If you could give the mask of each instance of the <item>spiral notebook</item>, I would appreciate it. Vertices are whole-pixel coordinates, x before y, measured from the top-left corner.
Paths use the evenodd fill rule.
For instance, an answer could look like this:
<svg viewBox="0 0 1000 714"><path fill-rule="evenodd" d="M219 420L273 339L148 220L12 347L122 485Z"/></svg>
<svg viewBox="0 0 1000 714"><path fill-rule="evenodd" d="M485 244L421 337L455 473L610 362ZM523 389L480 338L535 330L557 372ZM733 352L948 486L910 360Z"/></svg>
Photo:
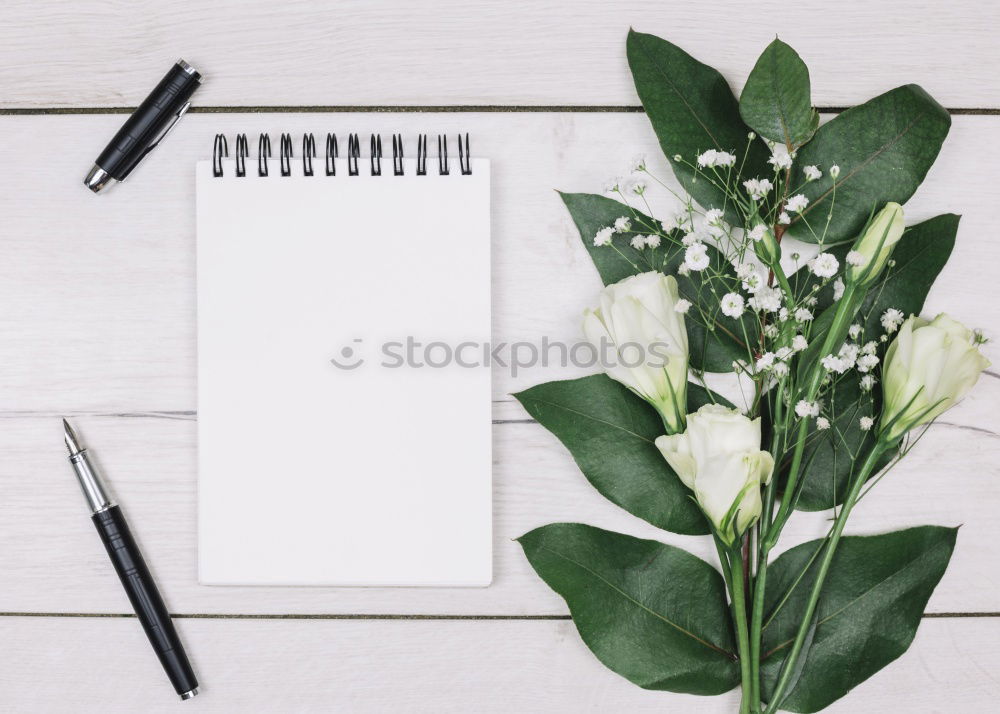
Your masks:
<svg viewBox="0 0 1000 714"><path fill-rule="evenodd" d="M490 338L490 164L485 158L470 158L467 135L448 154L447 139L392 137L392 157L376 135L363 142L355 134L340 142L332 133L318 157L313 134L295 140L283 134L275 153L266 134L252 148L245 135L237 136L230 156L227 137L217 136L213 160L197 165L199 525L199 581L211 585L483 586L491 582L491 386L488 366L448 356L460 343L487 345Z"/></svg>

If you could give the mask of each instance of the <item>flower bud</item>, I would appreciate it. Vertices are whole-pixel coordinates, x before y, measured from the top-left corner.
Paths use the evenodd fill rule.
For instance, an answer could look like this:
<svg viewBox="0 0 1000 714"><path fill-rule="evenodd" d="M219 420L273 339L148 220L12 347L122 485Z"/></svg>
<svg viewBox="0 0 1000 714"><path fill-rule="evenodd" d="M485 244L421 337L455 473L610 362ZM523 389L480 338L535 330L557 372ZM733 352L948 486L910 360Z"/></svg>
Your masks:
<svg viewBox="0 0 1000 714"><path fill-rule="evenodd" d="M668 433L676 433L684 429L688 367L688 343L683 312L686 303L679 298L677 283L674 277L653 271L629 277L608 286L600 293L598 309L585 311L583 329L588 340L598 350L607 374L650 403L660 414ZM609 345L612 353L606 354Z"/></svg>
<svg viewBox="0 0 1000 714"><path fill-rule="evenodd" d="M694 491L695 498L724 542L731 543L757 520L761 511L761 486L770 480L774 465L771 453L761 450L761 418L751 420L737 411L720 405L710 404L687 416L687 431L671 436L662 436L656 439L655 444L668 463L686 486Z"/></svg>
<svg viewBox="0 0 1000 714"><path fill-rule="evenodd" d="M973 332L941 312L932 322L913 315L903 323L897 336L887 350L883 372L884 403L881 424L883 439L891 443L913 428L931 421L959 401L977 381L981 372L991 364L979 351Z"/></svg>
<svg viewBox="0 0 1000 714"><path fill-rule="evenodd" d="M878 278L895 246L901 238L905 227L902 207L897 203L889 202L875 216L855 242L853 250L861 255L858 263L849 267L846 272L847 282L862 285L868 285Z"/></svg>
<svg viewBox="0 0 1000 714"><path fill-rule="evenodd" d="M762 262L769 266L773 266L780 262L781 254L780 246L775 237L773 232L770 227L760 222L755 226L754 230L759 230L763 227L763 234L760 239L754 242L753 247L755 252Z"/></svg>

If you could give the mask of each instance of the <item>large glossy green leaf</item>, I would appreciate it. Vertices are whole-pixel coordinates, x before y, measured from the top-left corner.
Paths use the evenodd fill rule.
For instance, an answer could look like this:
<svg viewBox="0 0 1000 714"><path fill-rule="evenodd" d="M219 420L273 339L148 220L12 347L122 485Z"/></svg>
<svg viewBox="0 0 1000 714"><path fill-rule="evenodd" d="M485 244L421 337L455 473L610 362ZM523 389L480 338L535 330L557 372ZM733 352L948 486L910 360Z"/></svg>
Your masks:
<svg viewBox="0 0 1000 714"><path fill-rule="evenodd" d="M653 407L622 385L603 374L573 380L557 381L541 384L514 395L533 418L550 431L567 447L585 476L600 493L620 507L660 528L680 534L707 534L709 530L703 515L691 498L691 493L668 465L654 444L655 439L664 433L662 420ZM729 403L695 384L688 384L688 413L711 401Z"/></svg>
<svg viewBox="0 0 1000 714"><path fill-rule="evenodd" d="M877 388L869 394L860 389L860 373L852 370L836 380L826 397L827 405L824 411L830 418L831 428L821 431L813 427L807 438L804 475L801 482L802 491L796 508L813 512L829 508L842 503L857 462L857 455L867 453L874 443L874 431L861 431L859 423L860 416L877 416L881 408L881 390ZM891 306L908 314L919 314L932 284L948 260L954 245L959 215L944 214L908 228L893 254L895 264L887 268L884 281L873 286L862 302L857 321L864 329L861 341L876 340L882 332L880 317ZM812 334L823 334L832 321L834 308L828 307L817 321ZM884 466L895 453L887 453L883 459ZM886 345L881 343L878 354L883 357Z"/></svg>
<svg viewBox="0 0 1000 714"><path fill-rule="evenodd" d="M809 73L806 66L794 49L778 39L774 39L761 55L747 80L740 98L740 112L744 121L760 135L775 142L794 148L805 144L817 130L819 115L811 106Z"/></svg>
<svg viewBox="0 0 1000 714"><path fill-rule="evenodd" d="M633 237L656 231L654 219L615 200L600 195L561 193L562 198L579 230L581 238L593 261L603 282L607 285L639 273L656 270L674 275L677 280L680 295L696 306L689 312L685 321L689 340L690 364L694 369L715 372L731 372L733 360L748 358L744 334L755 344L760 328L752 312L746 312L739 322L719 312L719 299L704 276L708 274L726 274L732 282L736 280L732 267L719 251L709 245L710 269L701 273L693 272L686 276L678 275L677 269L685 257L677 235L673 241L664 240L659 249L638 251L629 245ZM628 217L632 222L632 230L614 236L611 245L595 246L593 239L598 230L613 225L618 217Z"/></svg>
<svg viewBox="0 0 1000 714"><path fill-rule="evenodd" d="M627 55L637 92L665 154L682 186L703 207L724 208L729 222L737 224L738 220L731 203L727 203L724 192L703 177L696 180L696 173L691 167L699 153L712 149L734 153L738 158L737 169L742 162L744 178L771 175L767 162L769 152L761 139L748 140L749 129L740 117L738 104L724 77L716 70L696 60L678 47L658 37L630 30L627 41ZM684 162L675 161L674 155L682 155ZM741 161L746 151L746 161Z"/></svg>
<svg viewBox="0 0 1000 714"><path fill-rule="evenodd" d="M948 566L958 529L926 526L876 536L843 538L835 555L817 607L816 628L799 679L780 706L785 710L807 713L819 711L904 653L914 638L926 603ZM771 694L780 669L804 613L808 594L814 580L819 558L810 561L824 542L818 539L784 552L769 568L765 607L769 619L763 633L762 681L764 698ZM798 576L808 567L803 578L796 583Z"/></svg>
<svg viewBox="0 0 1000 714"><path fill-rule="evenodd" d="M949 113L917 85L905 85L845 111L819 128L812 140L799 151L793 169L793 176L801 180L803 166L817 165L825 172L822 178L805 184L800 191L811 201L805 210L793 217L789 230L790 235L808 242L816 242L832 209L826 243L831 244L851 240L859 233L874 208L880 208L887 202L905 203L919 186L937 156L951 124ZM840 176L834 180L829 173L831 165L840 165Z"/></svg>
<svg viewBox="0 0 1000 714"><path fill-rule="evenodd" d="M643 540L581 524L559 523L537 528L518 539L532 567L550 587L565 599L583 641L607 667L643 688L706 695L720 694L733 688L739 681L731 622L722 576L711 565L681 549L654 541Z"/></svg>

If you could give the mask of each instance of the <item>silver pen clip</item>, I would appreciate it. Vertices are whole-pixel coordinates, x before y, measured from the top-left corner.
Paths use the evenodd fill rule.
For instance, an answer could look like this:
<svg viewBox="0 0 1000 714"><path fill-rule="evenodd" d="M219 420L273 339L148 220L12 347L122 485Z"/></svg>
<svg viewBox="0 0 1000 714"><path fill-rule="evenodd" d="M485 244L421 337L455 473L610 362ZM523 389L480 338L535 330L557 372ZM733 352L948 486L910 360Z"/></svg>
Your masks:
<svg viewBox="0 0 1000 714"><path fill-rule="evenodd" d="M191 101L187 102L179 109L174 118L164 129L157 139L146 148L126 174L119 179L119 182L124 182L134 169L137 166L146 158L151 151L157 147L172 130L180 119L185 115L191 106Z"/></svg>

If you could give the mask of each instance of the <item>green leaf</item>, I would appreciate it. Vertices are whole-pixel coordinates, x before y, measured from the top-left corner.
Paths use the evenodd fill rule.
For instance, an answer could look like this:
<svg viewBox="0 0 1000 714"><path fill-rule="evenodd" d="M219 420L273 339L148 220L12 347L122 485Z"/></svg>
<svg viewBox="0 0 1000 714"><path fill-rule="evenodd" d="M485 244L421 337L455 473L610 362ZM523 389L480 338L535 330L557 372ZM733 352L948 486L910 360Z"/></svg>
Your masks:
<svg viewBox="0 0 1000 714"><path fill-rule="evenodd" d="M749 129L740 118L738 104L724 77L716 70L696 60L678 47L658 37L630 30L627 41L627 55L637 92L665 154L684 189L703 207L723 208L730 223L741 223L734 206L726 200L725 193L705 176L699 177L691 166L699 153L711 149L731 152L737 156L737 169L743 165L740 179L771 175L767 162L769 153L762 140L748 140ZM675 155L682 155L683 162L674 161Z"/></svg>
<svg viewBox="0 0 1000 714"><path fill-rule="evenodd" d="M924 526L876 536L852 536L841 539L817 607L816 629L798 682L780 705L783 710L806 713L819 711L904 653L914 638L926 603L946 569L954 547L957 529L932 526ZM819 558L813 559L824 540L815 540L785 552L770 565L765 599L766 625L763 634L762 682L765 699L772 692L780 669L803 616L809 592L815 579ZM795 585L795 581L805 569L805 576Z"/></svg>
<svg viewBox="0 0 1000 714"><path fill-rule="evenodd" d="M740 98L740 113L744 121L760 135L772 141L792 147L798 147L806 143L817 130L819 117L818 113L812 109L810 95L810 81L808 69L794 49L776 38L763 52L749 76Z"/></svg>
<svg viewBox="0 0 1000 714"><path fill-rule="evenodd" d="M535 529L518 539L532 567L551 588L565 599L582 639L604 665L637 685L647 689L706 695L721 694L733 688L739 681L731 622L723 579L715 568L680 548L573 523L555 523Z"/></svg>
<svg viewBox="0 0 1000 714"><path fill-rule="evenodd" d="M586 478L599 492L618 506L658 527L675 533L699 535L709 533L707 522L687 489L654 445L655 439L664 433L662 420L654 408L619 383L602 374L573 380L557 381L541 384L514 395L533 418L550 431L567 447ZM693 383L688 383L688 413L712 401L730 405L724 399Z"/></svg>
<svg viewBox="0 0 1000 714"><path fill-rule="evenodd" d="M916 190L936 158L950 127L951 119L947 111L917 85L905 85L845 111L818 129L812 140L798 152L792 172L795 186L803 179L802 166L817 165L825 172L822 178L805 184L800 190L811 202L802 212L794 216L788 234L808 242L818 242L830 214L830 224L824 243L833 244L854 239L866 222L873 208L879 208L889 201L905 203ZM835 180L828 175L831 165L840 165L840 176Z"/></svg>
<svg viewBox="0 0 1000 714"><path fill-rule="evenodd" d="M731 282L736 280L732 265L713 246L707 246L711 265L709 269L684 276L677 274L677 269L684 258L684 249L676 232L664 239L661 248L638 250L632 248L630 242L634 236L656 232L658 224L654 219L615 200L600 195L560 193L564 202L578 228L581 238L606 286L633 275L654 270L674 275L678 282L679 294L694 305L685 320L689 340L690 364L694 369L715 372L731 372L734 359L746 359L745 335L756 345L760 325L749 310L738 322L720 313L719 297L712 292L708 275L725 274ZM611 245L595 247L593 239L598 230L614 224L615 220L624 216L631 220L633 230L614 235Z"/></svg>
<svg viewBox="0 0 1000 714"><path fill-rule="evenodd" d="M856 455L867 452L875 442L874 430L866 432L860 429L859 420L862 416L877 416L881 409L881 389L866 394L860 387L861 376L855 369L836 379L826 400L829 405L824 410L832 423L829 429L821 431L811 426L804 452L805 471L801 483L802 490L797 506L798 510L815 511L831 508L842 503L857 461ZM875 340L882 331L879 317L892 306L908 314L920 314L930 288L947 261L953 248L960 216L944 214L908 228L893 253L894 265L887 268L884 280L872 286L861 305L856 322L863 326L862 341ZM815 322L811 334L823 335L832 321L835 306L826 309ZM802 357L804 361L821 357L816 349ZM885 466L894 456L895 452L887 452L880 465ZM886 345L881 343L878 354L883 358ZM820 340L817 336L812 343L818 348ZM828 288L819 292L821 296L832 291Z"/></svg>

